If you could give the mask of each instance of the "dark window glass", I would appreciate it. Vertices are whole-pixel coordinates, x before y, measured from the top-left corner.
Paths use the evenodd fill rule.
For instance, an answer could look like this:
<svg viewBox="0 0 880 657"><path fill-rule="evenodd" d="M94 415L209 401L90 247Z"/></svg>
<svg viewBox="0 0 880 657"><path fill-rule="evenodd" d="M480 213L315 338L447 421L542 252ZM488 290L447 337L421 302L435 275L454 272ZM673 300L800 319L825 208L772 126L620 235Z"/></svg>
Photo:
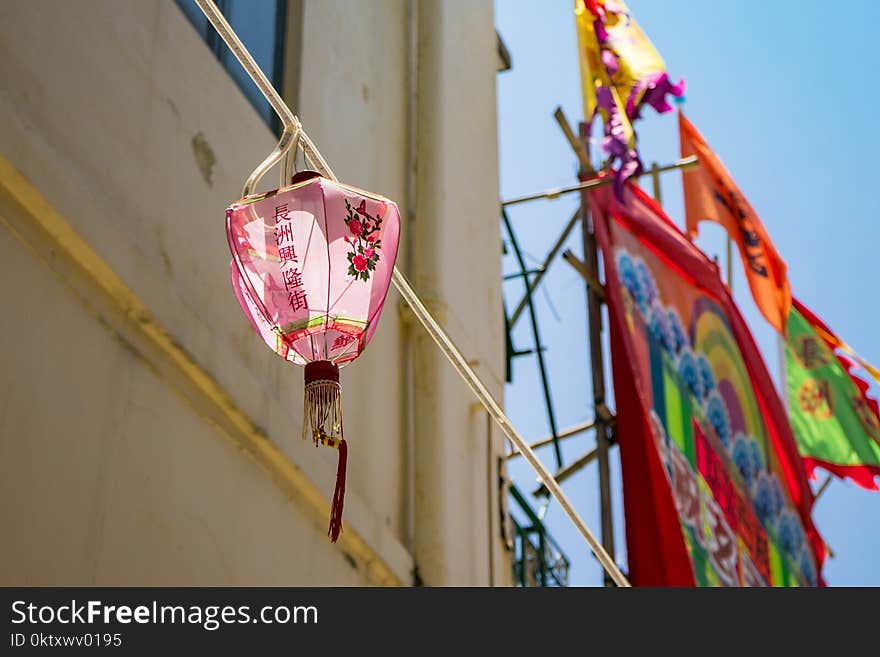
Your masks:
<svg viewBox="0 0 880 657"><path fill-rule="evenodd" d="M282 88L287 0L215 0L216 4L269 79L280 93ZM191 0L177 0L178 5L239 87L265 121L276 133L280 132L280 125L275 113L196 4Z"/></svg>

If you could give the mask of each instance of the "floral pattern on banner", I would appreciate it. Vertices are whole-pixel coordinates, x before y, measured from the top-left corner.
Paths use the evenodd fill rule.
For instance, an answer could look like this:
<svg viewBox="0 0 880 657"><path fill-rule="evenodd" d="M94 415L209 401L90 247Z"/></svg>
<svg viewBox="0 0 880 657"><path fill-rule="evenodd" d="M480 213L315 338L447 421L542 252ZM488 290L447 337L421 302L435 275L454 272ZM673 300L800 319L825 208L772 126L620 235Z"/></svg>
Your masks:
<svg viewBox="0 0 880 657"><path fill-rule="evenodd" d="M366 201L362 199L357 209L346 198L345 202L347 214L344 220L351 236L347 235L343 238L352 247L347 256L349 264L348 274L356 279L368 281L380 258L379 248L381 244L379 234L386 205L382 202L375 216L370 215L366 210Z"/></svg>

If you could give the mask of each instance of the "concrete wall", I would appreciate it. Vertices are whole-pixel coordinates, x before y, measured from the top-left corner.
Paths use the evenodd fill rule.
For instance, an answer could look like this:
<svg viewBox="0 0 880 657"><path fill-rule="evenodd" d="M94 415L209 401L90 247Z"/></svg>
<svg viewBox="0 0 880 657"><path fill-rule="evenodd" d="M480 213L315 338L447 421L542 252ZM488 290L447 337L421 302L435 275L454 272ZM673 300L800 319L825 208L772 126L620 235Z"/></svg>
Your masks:
<svg viewBox="0 0 880 657"><path fill-rule="evenodd" d="M236 198L247 175L272 147L274 138L172 1L96 0L86 12L70 3L38 0L0 3L0 152L137 296L177 345L326 497L331 494L336 454L300 442L302 372L274 356L252 332L230 292L223 209ZM89 312L89 297L40 261L40 246L32 253L0 224L1 300L7 310L0 320L0 482L7 539L0 546L0 582L8 584L377 584L367 559L327 543L325 523L306 502L307 495L290 495L222 429L194 410L156 366ZM311 135L342 180L388 195L410 210L403 229L416 282L497 393L501 391L502 354L494 89L495 45L491 2L302 2L302 36L298 111ZM508 582L509 560L500 543L493 455L502 448L463 387L400 309L393 293L373 342L358 362L343 371L344 413L351 447L344 536L356 536L400 583L411 584L415 568L428 584ZM409 58L412 27L419 27L418 67ZM450 99L459 91L472 102L459 108Z"/></svg>
<svg viewBox="0 0 880 657"><path fill-rule="evenodd" d="M454 2L422 2L419 11L417 200L413 233L415 257L412 266L413 283L491 391L500 399L503 394L503 319L501 284L496 126L495 69L497 50L491 5L464 1ZM510 569L488 573L480 547L487 537L493 536L493 563L502 566L495 499L487 510L487 479L498 480L496 456L502 452L501 436L490 427L485 412L473 406L474 399L426 334L415 333L415 413L419 423L416 454L416 515L417 519L416 550L420 564L432 564L439 581L488 584L506 576Z"/></svg>

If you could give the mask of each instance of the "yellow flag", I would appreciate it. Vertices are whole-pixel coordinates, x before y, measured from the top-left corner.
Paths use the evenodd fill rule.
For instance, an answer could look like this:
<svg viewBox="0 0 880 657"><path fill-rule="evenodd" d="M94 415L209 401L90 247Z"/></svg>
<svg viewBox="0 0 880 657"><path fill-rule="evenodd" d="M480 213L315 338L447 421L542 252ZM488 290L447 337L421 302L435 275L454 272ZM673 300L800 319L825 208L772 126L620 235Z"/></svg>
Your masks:
<svg viewBox="0 0 880 657"><path fill-rule="evenodd" d="M665 73L665 63L651 42L640 28L625 3L619 0L575 0L575 13L579 47L579 59L582 81L585 118L591 117L596 109L596 87L603 86L612 89L620 106L625 108L640 101L639 97L632 97L634 92L643 95L646 89L639 87L652 78ZM603 62L602 50L606 51ZM614 62L610 55L616 59L616 68Z"/></svg>
<svg viewBox="0 0 880 657"><path fill-rule="evenodd" d="M619 0L575 0L574 8L578 41L584 112L585 119L590 123L598 111L601 115L605 126L605 140L602 148L619 161L616 187L619 194L623 180L639 172L641 167L636 150L636 137L632 122L639 117L642 107L649 104L660 113L673 109L666 101L666 95L682 96L684 89L684 81L674 84L669 81L662 58L636 22L625 3Z"/></svg>

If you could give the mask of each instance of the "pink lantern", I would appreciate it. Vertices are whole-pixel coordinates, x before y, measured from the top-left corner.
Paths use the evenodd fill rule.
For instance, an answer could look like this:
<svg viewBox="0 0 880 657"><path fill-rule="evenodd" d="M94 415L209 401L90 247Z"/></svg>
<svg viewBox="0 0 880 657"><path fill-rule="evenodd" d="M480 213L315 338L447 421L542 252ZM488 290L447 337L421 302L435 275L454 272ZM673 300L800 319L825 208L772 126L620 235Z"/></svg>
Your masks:
<svg viewBox="0 0 880 657"><path fill-rule="evenodd" d="M334 543L340 532L344 497L347 449L343 433L339 377L339 369L361 355L375 331L392 275L399 239L399 210L390 200L322 177L316 172L303 171L293 177L291 186L263 194L245 197L227 209L227 235L232 254L231 273L233 287L240 306L259 335L282 358L305 367L305 393L303 438L340 450L336 486L331 508L329 535Z"/></svg>

